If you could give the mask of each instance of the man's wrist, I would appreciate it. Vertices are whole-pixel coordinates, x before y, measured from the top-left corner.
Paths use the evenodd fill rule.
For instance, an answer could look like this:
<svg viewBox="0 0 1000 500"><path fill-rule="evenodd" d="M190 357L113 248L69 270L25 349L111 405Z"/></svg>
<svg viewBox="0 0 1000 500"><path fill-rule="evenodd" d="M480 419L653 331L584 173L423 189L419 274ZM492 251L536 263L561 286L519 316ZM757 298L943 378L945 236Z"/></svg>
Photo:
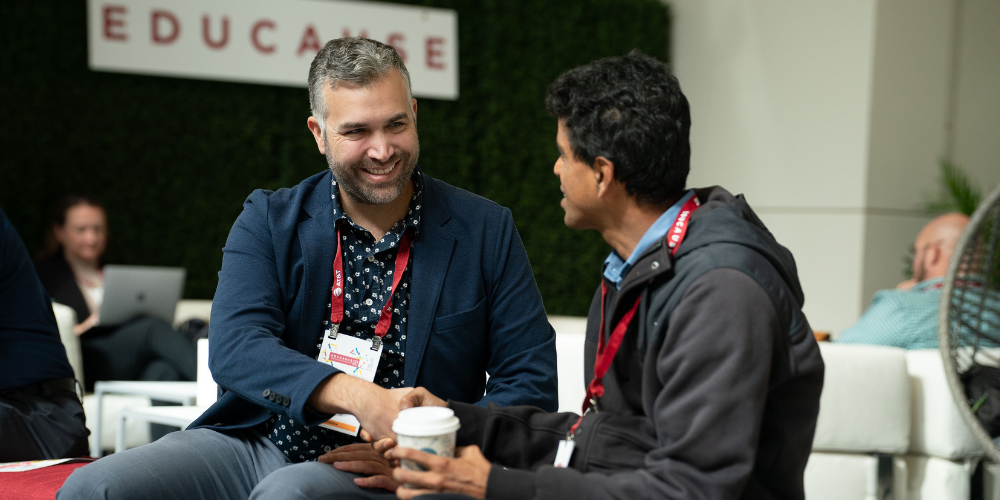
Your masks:
<svg viewBox="0 0 1000 500"><path fill-rule="evenodd" d="M316 411L326 414L346 413L357 416L368 408L379 407L370 401L373 397L378 397L377 391L383 389L375 384L338 372L323 380L316 388L310 396L307 405Z"/></svg>
<svg viewBox="0 0 1000 500"><path fill-rule="evenodd" d="M350 381L345 379L350 379L354 377L345 376L341 373L335 373L319 383L311 394L307 402L307 406L316 411L323 414L352 413L348 407L351 399L345 396L349 389Z"/></svg>

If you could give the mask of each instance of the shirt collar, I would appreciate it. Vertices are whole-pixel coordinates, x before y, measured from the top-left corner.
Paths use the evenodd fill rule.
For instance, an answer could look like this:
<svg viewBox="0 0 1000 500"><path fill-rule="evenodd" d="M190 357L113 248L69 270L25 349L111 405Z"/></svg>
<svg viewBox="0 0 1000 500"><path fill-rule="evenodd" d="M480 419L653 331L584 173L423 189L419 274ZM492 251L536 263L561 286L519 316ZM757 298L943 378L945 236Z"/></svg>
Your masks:
<svg viewBox="0 0 1000 500"><path fill-rule="evenodd" d="M623 278L642 255L646 249L656 242L664 238L670 229L684 204L694 196L694 190L688 190L678 201L664 212L647 230L643 235L627 260L623 260L614 249L605 260L603 276L615 285L616 289L620 287Z"/></svg>
<svg viewBox="0 0 1000 500"><path fill-rule="evenodd" d="M423 194L422 187L422 173L418 165L414 170L411 179L413 182L413 193L406 213L402 219L393 225L389 232L401 234L407 228L413 227L413 235L415 236L419 229L420 218ZM340 195L335 174L333 174L331 184L331 195L333 207L333 221L335 225L340 219L344 219L353 227L358 227L343 210L339 201Z"/></svg>
<svg viewBox="0 0 1000 500"><path fill-rule="evenodd" d="M926 291L932 289L938 288L943 285L944 276L921 281L915 284L911 290L914 291Z"/></svg>

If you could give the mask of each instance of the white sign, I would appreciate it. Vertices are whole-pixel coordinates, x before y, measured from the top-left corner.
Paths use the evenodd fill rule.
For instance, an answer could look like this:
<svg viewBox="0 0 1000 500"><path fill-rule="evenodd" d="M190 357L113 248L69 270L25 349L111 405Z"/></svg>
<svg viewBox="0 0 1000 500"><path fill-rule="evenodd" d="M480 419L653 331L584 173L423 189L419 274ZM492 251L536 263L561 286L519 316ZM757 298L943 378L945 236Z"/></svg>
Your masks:
<svg viewBox="0 0 1000 500"><path fill-rule="evenodd" d="M328 40L345 36L363 36L394 46L403 58L412 80L412 89L415 96L453 100L458 98L458 52L457 13L451 10L378 3L325 0L88 0L89 67L95 70L306 87L309 67L316 53Z"/></svg>

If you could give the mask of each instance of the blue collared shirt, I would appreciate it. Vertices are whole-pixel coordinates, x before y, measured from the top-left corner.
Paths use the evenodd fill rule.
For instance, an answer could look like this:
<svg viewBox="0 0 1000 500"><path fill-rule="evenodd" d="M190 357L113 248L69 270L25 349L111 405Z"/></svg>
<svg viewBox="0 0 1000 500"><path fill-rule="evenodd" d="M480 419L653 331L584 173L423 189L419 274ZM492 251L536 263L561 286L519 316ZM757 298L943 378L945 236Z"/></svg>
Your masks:
<svg viewBox="0 0 1000 500"><path fill-rule="evenodd" d="M694 190L688 190L679 200L662 214L646 231L628 258L624 262L614 249L605 260L603 276L613 283L618 290L624 277L641 256L646 249L656 242L664 238L670 229L684 204L694 195Z"/></svg>
<svg viewBox="0 0 1000 500"><path fill-rule="evenodd" d="M869 307L856 324L843 331L836 341L843 343L883 345L914 349L938 348L938 313L944 277L920 281L910 290L887 289L876 292ZM1000 296L991 290L984 298L981 289L973 287L966 290L963 305L963 324L982 325L983 332L995 337L999 333L994 325L1000 324L995 311L1000 309ZM984 339L982 346L995 347L994 343ZM980 311L979 305L984 300L987 306Z"/></svg>

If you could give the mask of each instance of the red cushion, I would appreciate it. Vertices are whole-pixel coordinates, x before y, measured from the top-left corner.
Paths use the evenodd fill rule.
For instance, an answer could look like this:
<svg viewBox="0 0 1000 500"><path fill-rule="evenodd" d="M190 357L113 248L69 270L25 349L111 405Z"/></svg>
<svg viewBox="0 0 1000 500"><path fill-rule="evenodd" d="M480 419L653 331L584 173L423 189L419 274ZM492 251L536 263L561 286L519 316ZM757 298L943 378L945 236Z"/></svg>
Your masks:
<svg viewBox="0 0 1000 500"><path fill-rule="evenodd" d="M90 463L90 459L80 462L74 461L28 471L18 472L0 472L0 500L53 500L57 491L73 471L82 466Z"/></svg>

